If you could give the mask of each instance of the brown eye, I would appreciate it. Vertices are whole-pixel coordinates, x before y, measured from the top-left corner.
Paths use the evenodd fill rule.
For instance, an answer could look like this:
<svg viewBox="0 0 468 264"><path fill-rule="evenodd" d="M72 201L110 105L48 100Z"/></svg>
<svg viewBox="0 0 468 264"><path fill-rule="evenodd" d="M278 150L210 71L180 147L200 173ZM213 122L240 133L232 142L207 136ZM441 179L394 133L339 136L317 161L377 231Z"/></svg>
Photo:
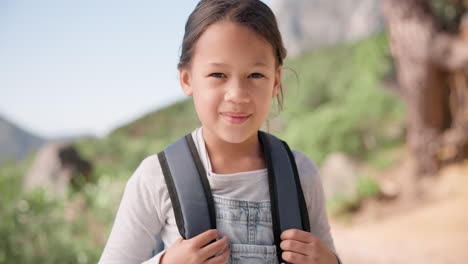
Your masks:
<svg viewBox="0 0 468 264"><path fill-rule="evenodd" d="M221 73L212 73L208 76L218 78L225 78L226 76L225 74Z"/></svg>
<svg viewBox="0 0 468 264"><path fill-rule="evenodd" d="M248 76L251 78L262 78L265 76L263 74L259 73L253 73Z"/></svg>

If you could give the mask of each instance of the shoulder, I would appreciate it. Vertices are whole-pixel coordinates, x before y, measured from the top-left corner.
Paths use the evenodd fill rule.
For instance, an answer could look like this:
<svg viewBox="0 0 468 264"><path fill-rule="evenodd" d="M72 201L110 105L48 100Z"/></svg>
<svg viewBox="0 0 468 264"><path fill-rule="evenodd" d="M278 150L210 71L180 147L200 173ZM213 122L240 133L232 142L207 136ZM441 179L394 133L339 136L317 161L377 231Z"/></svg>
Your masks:
<svg viewBox="0 0 468 264"><path fill-rule="evenodd" d="M139 165L135 172L136 178L140 178L144 181L153 185L157 185L158 188L162 187L165 188L164 174L163 173L158 156L158 153L145 157ZM201 128L197 128L188 134L193 136L197 149L201 148L198 145L201 135ZM172 144L177 141L173 141L166 146L166 148ZM182 137L177 140L183 139L185 137Z"/></svg>
<svg viewBox="0 0 468 264"><path fill-rule="evenodd" d="M157 154L153 154L143 159L127 182L127 187L131 186L135 189L145 192L153 196L155 194L159 193L161 188L164 188L165 183L164 178L159 161Z"/></svg>
<svg viewBox="0 0 468 264"><path fill-rule="evenodd" d="M315 162L302 152L296 150L292 150L295 160L301 179L305 177L306 178L315 178L319 177L319 170Z"/></svg>
<svg viewBox="0 0 468 264"><path fill-rule="evenodd" d="M144 158L126 183L125 192L124 196L130 201L132 210L145 212L157 217L161 223L164 221L164 206L168 200L168 195L166 189L166 185L157 154L154 154Z"/></svg>
<svg viewBox="0 0 468 264"><path fill-rule="evenodd" d="M161 173L161 168L157 154L155 154L147 157L143 159L136 169L133 176L131 177L136 176L137 178L141 178L145 180L150 180L154 176L160 175Z"/></svg>
<svg viewBox="0 0 468 264"><path fill-rule="evenodd" d="M159 160L157 154L153 154L153 155L148 156L142 160L138 167L137 166L137 171L139 171L143 173L149 173L157 171L161 169L160 166Z"/></svg>
<svg viewBox="0 0 468 264"><path fill-rule="evenodd" d="M296 150L292 150L296 163L300 180L301 186L303 190L306 200L307 201L313 200L313 199L317 194L321 193L322 186L322 182L320 177L319 170L315 162L302 152Z"/></svg>

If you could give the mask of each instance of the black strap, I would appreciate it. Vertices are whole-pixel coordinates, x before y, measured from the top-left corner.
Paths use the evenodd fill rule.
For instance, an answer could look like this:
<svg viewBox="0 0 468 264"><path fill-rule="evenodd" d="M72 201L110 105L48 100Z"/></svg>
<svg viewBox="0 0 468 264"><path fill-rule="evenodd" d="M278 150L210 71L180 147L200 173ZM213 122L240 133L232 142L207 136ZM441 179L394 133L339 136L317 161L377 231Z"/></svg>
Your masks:
<svg viewBox="0 0 468 264"><path fill-rule="evenodd" d="M262 145L268 172L271 208L273 229L274 238L277 251L277 256L280 263L285 262L282 258L282 250L280 246L281 240L280 236L283 231L290 229L297 229L309 231L310 228L307 210L294 157L286 143L272 135L259 131L259 139Z"/></svg>
<svg viewBox="0 0 468 264"><path fill-rule="evenodd" d="M215 206L213 197L210 186L204 166L198 154L198 152L192 137L191 134L185 135L185 137L193 159L197 168L198 172L204 191L206 199L208 203L208 207L211 225L213 229L216 229L216 219Z"/></svg>
<svg viewBox="0 0 468 264"><path fill-rule="evenodd" d="M296 189L301 213L302 221L302 229L305 231L309 232L311 231L310 227L310 223L307 206L301 185L298 171L294 156L292 152L286 142L282 141L283 144L288 153L289 158L294 172L294 177L296 185Z"/></svg>
<svg viewBox="0 0 468 264"><path fill-rule="evenodd" d="M263 152L268 173L268 178L270 199L273 233L276 250L279 263L283 263L284 261L282 258L282 250L280 246L281 240L280 236L281 234L279 213L278 209L277 193L275 181L273 180L274 176L274 172L272 164L270 152L270 148L265 135L259 132L259 140L262 147Z"/></svg>
<svg viewBox="0 0 468 264"><path fill-rule="evenodd" d="M167 163L167 160L164 151L158 153L158 157L164 177L170 198L171 200L176 222L180 235L185 238L185 225L183 215L181 208L181 204L178 197L177 193L177 189L172 178L172 174Z"/></svg>
<svg viewBox="0 0 468 264"><path fill-rule="evenodd" d="M180 139L169 146L162 152L158 154L171 201L180 235L186 239L194 237L207 230L216 228L216 218L213 198L206 174L193 141L190 134L188 136Z"/></svg>

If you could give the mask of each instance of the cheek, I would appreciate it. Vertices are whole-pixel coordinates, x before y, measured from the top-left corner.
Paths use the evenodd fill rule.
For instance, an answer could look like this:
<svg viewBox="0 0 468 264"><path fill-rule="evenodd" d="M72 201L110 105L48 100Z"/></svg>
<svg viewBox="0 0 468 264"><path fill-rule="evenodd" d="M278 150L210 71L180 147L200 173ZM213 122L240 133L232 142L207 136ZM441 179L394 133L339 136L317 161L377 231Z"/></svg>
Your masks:
<svg viewBox="0 0 468 264"><path fill-rule="evenodd" d="M201 91L194 90L193 98L196 111L200 119L205 119L211 117L212 117L218 114L218 108L221 101L220 97L221 96L214 92L207 91L208 89Z"/></svg>
<svg viewBox="0 0 468 264"><path fill-rule="evenodd" d="M262 105L260 106L262 110L261 111L263 116L266 117L268 114L270 110L271 103L272 99L271 101L271 96L267 98L269 99L267 100L263 100Z"/></svg>
<svg viewBox="0 0 468 264"><path fill-rule="evenodd" d="M255 88L255 92L256 91L253 96L255 96L255 101L259 104L263 106L265 106L269 105L271 101L274 97L273 96L273 89L274 91L273 85L274 87L273 83L268 83L267 85L265 84L261 87L259 87ZM271 88L266 88L269 87Z"/></svg>
<svg viewBox="0 0 468 264"><path fill-rule="evenodd" d="M202 87L204 88L194 90L194 94L193 96L195 101L209 105L213 105L217 103L219 103L220 97L222 100L222 94L219 89L215 89L206 87Z"/></svg>
<svg viewBox="0 0 468 264"><path fill-rule="evenodd" d="M259 118L266 119L267 116L270 110L270 108L272 100L272 96L271 92L263 92L260 94L256 95L255 102L256 111L259 116Z"/></svg>

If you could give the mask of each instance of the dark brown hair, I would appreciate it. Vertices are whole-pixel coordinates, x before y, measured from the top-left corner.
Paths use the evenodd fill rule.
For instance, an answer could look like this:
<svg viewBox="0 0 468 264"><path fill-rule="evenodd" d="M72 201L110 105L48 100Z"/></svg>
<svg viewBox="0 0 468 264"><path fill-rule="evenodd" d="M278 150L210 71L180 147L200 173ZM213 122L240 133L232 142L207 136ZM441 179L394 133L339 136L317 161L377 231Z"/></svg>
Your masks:
<svg viewBox="0 0 468 264"><path fill-rule="evenodd" d="M282 38L274 15L271 9L260 0L201 0L189 17L185 25L185 32L183 40L181 53L178 65L178 69L184 68L190 65L195 45L197 41L206 29L209 26L220 21L228 21L246 26L261 36L269 42L273 48L277 66L282 65L287 53L282 41ZM277 97L279 110L282 110L283 94L281 86Z"/></svg>

